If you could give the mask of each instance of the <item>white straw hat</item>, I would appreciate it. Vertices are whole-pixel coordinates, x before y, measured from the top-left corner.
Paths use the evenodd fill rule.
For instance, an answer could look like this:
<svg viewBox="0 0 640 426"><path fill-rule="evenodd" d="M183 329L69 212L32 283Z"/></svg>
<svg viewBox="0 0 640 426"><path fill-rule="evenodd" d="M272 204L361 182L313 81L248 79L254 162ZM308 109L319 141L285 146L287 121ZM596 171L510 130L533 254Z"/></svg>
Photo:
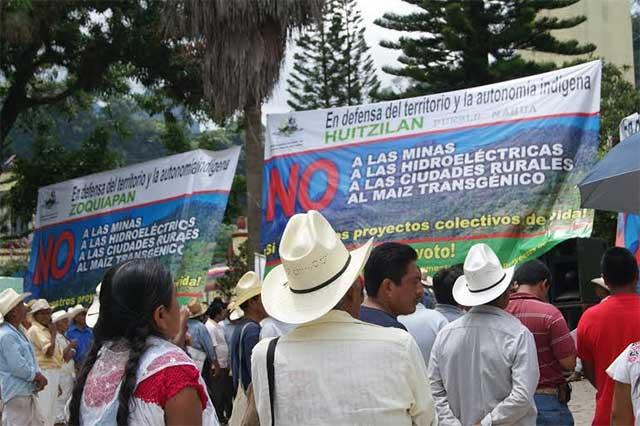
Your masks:
<svg viewBox="0 0 640 426"><path fill-rule="evenodd" d="M467 255L463 266L464 274L457 279L453 288L453 296L457 303L464 306L476 306L485 304L496 299L504 293L510 285L513 277L515 267L503 269L497 256L488 245L482 243L472 246Z"/></svg>
<svg viewBox="0 0 640 426"><path fill-rule="evenodd" d="M78 304L72 308L68 314L71 321L72 320L73 321L78 314L89 311L83 305L79 304Z"/></svg>
<svg viewBox="0 0 640 426"><path fill-rule="evenodd" d="M25 299L31 295L31 293L20 294L13 289L9 287L0 293L0 323L4 321L4 316L6 315Z"/></svg>
<svg viewBox="0 0 640 426"><path fill-rule="evenodd" d="M330 311L342 298L352 285L362 270L369 256L373 242L373 238L357 249L349 252L326 219L318 211L310 211L305 214L296 214L289 220L282 237L279 248L279 252L282 263L269 272L264 281L262 292L262 302L268 314L278 320L292 324L299 324L315 320Z"/></svg>
<svg viewBox="0 0 640 426"><path fill-rule="evenodd" d="M200 317L206 314L206 309L202 302L197 298L193 298L188 302L187 308L189 311L189 318L192 319Z"/></svg>
<svg viewBox="0 0 640 426"><path fill-rule="evenodd" d="M51 308L46 299L37 299L33 304L30 309L30 313L33 314L43 310L51 309Z"/></svg>
<svg viewBox="0 0 640 426"><path fill-rule="evenodd" d="M599 286L604 289L610 293L611 291L607 284L605 283L603 278L602 277L598 277L591 280L592 283Z"/></svg>
<svg viewBox="0 0 640 426"><path fill-rule="evenodd" d="M229 318L231 321L235 321L243 317L244 315L244 313L242 309L238 307L238 308L235 309L230 313Z"/></svg>
<svg viewBox="0 0 640 426"><path fill-rule="evenodd" d="M238 308L247 301L260 294L262 290L260 279L256 273L252 271L248 271L239 280L234 290L234 295L232 303L233 309Z"/></svg>
<svg viewBox="0 0 640 426"><path fill-rule="evenodd" d="M96 294L94 295L92 303L87 312L86 320L85 321L88 327L93 328L97 322L99 315L100 305L99 301L101 286L100 282L96 288Z"/></svg>
<svg viewBox="0 0 640 426"><path fill-rule="evenodd" d="M70 311L60 310L59 311L53 312L51 318L52 316L52 322L55 323L62 320L67 319L68 319L70 315Z"/></svg>

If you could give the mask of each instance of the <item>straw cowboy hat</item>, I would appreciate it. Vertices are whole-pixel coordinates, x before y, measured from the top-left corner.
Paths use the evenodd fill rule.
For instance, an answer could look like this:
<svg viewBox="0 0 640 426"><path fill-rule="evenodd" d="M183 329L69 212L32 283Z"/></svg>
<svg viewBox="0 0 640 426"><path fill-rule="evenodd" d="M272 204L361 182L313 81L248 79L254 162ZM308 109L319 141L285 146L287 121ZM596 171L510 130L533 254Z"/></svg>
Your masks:
<svg viewBox="0 0 640 426"><path fill-rule="evenodd" d="M229 318L231 321L235 321L243 317L244 315L244 311L240 308L239 307L230 312Z"/></svg>
<svg viewBox="0 0 640 426"><path fill-rule="evenodd" d="M598 277L591 280L591 284L592 283L598 286L599 286L604 289L608 292L610 293L611 291L607 284L605 283L603 278L602 277Z"/></svg>
<svg viewBox="0 0 640 426"><path fill-rule="evenodd" d="M203 304L199 299L195 298L194 298L189 301L187 307L189 311L189 318L192 319L200 317L206 314L206 309L203 305Z"/></svg>
<svg viewBox="0 0 640 426"><path fill-rule="evenodd" d="M463 266L464 274L457 279L453 288L453 296L457 303L464 306L476 306L485 304L496 299L504 293L510 285L513 277L515 267L503 269L497 256L488 245L482 243L472 246L467 255Z"/></svg>
<svg viewBox="0 0 640 426"><path fill-rule="evenodd" d="M72 322L74 320L76 316L84 312L86 312L89 310L86 308L84 308L84 306L80 304L78 304L69 310L68 314L69 318Z"/></svg>
<svg viewBox="0 0 640 426"><path fill-rule="evenodd" d="M31 295L31 293L27 293L21 294L17 293L14 289L8 288L0 293L0 323L4 321L4 316L6 315L25 299Z"/></svg>
<svg viewBox="0 0 640 426"><path fill-rule="evenodd" d="M50 310L51 308L47 300L43 299L39 299L35 301L31 307L30 312L31 314L35 314L40 311L45 310Z"/></svg>
<svg viewBox="0 0 640 426"><path fill-rule="evenodd" d="M425 287L433 287L433 278L430 276L425 276L421 281L422 285Z"/></svg>
<svg viewBox="0 0 640 426"><path fill-rule="evenodd" d="M282 264L271 270L265 279L262 292L262 302L268 314L278 320L292 324L299 324L315 320L330 311L343 297L352 285L362 270L370 254L373 238L366 242L362 247L349 252L326 219L318 211L310 211L305 214L296 214L289 220L282 237L279 248L279 252Z"/></svg>
<svg viewBox="0 0 640 426"><path fill-rule="evenodd" d="M234 290L234 297L229 308L233 311L241 308L239 307L247 301L260 294L262 289L260 279L256 273L252 271L249 271L243 275L238 282Z"/></svg>
<svg viewBox="0 0 640 426"><path fill-rule="evenodd" d="M86 319L85 321L88 327L93 328L97 322L99 316L100 304L99 300L101 287L101 283L100 282L96 288L96 294L94 295L92 303L88 309Z"/></svg>
<svg viewBox="0 0 640 426"><path fill-rule="evenodd" d="M67 319L69 319L71 310L67 311L63 310L55 311L52 315L52 322L55 323L62 320Z"/></svg>

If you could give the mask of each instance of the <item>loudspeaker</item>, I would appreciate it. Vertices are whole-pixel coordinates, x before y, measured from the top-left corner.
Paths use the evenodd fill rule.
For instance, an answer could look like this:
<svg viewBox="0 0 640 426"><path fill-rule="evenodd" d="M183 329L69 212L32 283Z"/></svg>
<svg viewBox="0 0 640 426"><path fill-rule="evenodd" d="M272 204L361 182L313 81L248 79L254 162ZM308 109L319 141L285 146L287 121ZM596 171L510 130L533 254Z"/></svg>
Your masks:
<svg viewBox="0 0 640 426"><path fill-rule="evenodd" d="M595 303L599 301L594 292L594 285L589 281L601 276L600 265L601 258L606 248L606 244L603 240L595 238L574 238L561 243L540 258L547 264L551 272L552 284L549 295L550 302L554 304L580 303L584 304Z"/></svg>

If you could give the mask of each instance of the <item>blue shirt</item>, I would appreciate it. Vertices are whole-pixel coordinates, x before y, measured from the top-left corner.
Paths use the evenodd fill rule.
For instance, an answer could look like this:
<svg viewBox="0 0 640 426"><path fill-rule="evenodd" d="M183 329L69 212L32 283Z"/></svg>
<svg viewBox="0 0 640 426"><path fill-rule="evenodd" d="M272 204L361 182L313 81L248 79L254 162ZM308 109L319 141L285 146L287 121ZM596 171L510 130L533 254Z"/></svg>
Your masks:
<svg viewBox="0 0 640 426"><path fill-rule="evenodd" d="M251 320L243 320L235 329L231 341L230 349L233 381L234 389L237 389L238 383L240 377L243 388L246 390L251 382L251 358L253 350L259 340L261 328L259 324ZM240 360L242 355L242 363Z"/></svg>
<svg viewBox="0 0 640 426"><path fill-rule="evenodd" d="M452 322L463 316L465 313L465 311L458 307L453 305L445 304L436 304L435 310L445 316L446 319L450 322Z"/></svg>
<svg viewBox="0 0 640 426"><path fill-rule="evenodd" d="M0 384L2 401L6 402L16 397L31 395L35 390L35 385L33 381L37 372L39 371L34 352L32 346L25 335L8 323L5 323L0 326Z"/></svg>
<svg viewBox="0 0 640 426"><path fill-rule="evenodd" d="M76 352L74 356L74 360L77 364L81 362L87 357L88 353L91 348L93 341L93 333L91 328L87 327L81 330L77 328L75 324L72 324L66 334L66 337L70 340L75 340L77 343Z"/></svg>
<svg viewBox="0 0 640 426"><path fill-rule="evenodd" d="M228 347L230 347L233 334L238 325L237 323L231 323L228 318L222 321L222 323L224 336Z"/></svg>
<svg viewBox="0 0 640 426"><path fill-rule="evenodd" d="M407 331L406 327L398 321L396 317L382 310L368 307L364 306L360 306L360 315L359 319L365 322L378 325L385 327L392 327L401 329Z"/></svg>
<svg viewBox="0 0 640 426"><path fill-rule="evenodd" d="M189 319L187 324L188 328L188 332L191 338L191 346L195 349L204 352L207 356L208 359L212 361L217 359L211 338L205 325L201 321L194 319Z"/></svg>

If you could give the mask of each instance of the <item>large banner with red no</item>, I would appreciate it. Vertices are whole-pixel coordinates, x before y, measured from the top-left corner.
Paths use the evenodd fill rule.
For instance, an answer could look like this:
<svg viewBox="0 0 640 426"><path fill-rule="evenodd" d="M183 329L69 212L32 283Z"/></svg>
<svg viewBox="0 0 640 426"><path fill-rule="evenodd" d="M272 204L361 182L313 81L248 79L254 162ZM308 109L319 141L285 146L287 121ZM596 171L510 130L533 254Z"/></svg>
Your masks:
<svg viewBox="0 0 640 426"><path fill-rule="evenodd" d="M419 253L419 265L432 272L443 266L462 262L471 245L478 242L490 244L505 263L515 264L540 255L565 239L591 236L593 211L579 208L579 194L576 185L596 161L599 123L601 62L590 63L530 77L460 91L380 103L268 116L265 152L261 246L271 266L279 262L278 245L288 219L296 213L314 209L324 213L346 245L359 245L373 236L377 242L399 241L411 244Z"/></svg>

